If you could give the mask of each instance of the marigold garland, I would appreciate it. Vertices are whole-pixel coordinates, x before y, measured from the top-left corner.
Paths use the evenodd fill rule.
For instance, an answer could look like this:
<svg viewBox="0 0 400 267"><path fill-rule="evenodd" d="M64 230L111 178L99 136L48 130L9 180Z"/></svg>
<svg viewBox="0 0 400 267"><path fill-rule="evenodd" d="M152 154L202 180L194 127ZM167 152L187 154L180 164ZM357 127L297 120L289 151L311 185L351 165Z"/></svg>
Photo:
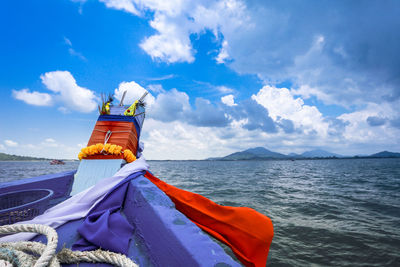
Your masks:
<svg viewBox="0 0 400 267"><path fill-rule="evenodd" d="M123 154L124 158L128 163L132 162L136 160L136 156L128 149L124 149L126 150L122 151L122 146L117 145L108 143L104 145L100 143L93 145L81 149L81 153L80 151L78 155L79 160L88 156L99 154L103 153L111 155L119 155Z"/></svg>

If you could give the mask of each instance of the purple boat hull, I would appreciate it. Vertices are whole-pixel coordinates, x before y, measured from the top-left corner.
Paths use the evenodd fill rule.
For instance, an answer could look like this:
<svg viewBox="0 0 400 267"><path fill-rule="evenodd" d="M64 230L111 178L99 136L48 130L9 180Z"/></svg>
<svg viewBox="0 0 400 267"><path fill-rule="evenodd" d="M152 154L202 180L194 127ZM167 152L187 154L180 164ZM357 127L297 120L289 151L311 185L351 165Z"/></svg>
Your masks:
<svg viewBox="0 0 400 267"><path fill-rule="evenodd" d="M184 215L175 209L174 204L167 196L145 177L141 176L130 182L123 206L122 212L134 229L131 236L128 257L141 266L214 266L218 267L229 266L241 266L235 261L214 241ZM8 183L0 184L0 193L30 189L49 189L54 191L51 206L69 197L75 171L37 177ZM74 242L80 238L76 230L84 220L82 219L68 222L56 229L59 236L58 251L64 247L71 247ZM38 236L33 240L46 242L45 237ZM92 266L93 264L82 263L78 266ZM98 266L111 266L106 264L94 264Z"/></svg>

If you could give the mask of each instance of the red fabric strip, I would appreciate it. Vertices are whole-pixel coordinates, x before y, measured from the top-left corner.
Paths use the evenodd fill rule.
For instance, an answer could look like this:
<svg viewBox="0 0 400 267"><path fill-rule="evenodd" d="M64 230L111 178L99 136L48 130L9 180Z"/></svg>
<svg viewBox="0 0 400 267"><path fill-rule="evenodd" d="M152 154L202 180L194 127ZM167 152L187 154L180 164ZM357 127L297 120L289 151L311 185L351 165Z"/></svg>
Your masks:
<svg viewBox="0 0 400 267"><path fill-rule="evenodd" d="M232 207L219 205L201 195L177 188L164 182L148 172L144 175L169 197L174 203L176 208L202 229L229 246L241 262L246 266L265 267L270 246L273 236L273 226L271 220L264 215L250 208L244 207Z"/></svg>

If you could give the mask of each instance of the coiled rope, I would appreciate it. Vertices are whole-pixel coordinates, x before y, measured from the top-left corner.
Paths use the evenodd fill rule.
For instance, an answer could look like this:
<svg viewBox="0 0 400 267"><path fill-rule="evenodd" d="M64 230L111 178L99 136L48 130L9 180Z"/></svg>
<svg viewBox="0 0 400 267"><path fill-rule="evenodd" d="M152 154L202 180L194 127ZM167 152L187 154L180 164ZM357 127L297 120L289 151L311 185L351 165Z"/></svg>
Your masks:
<svg viewBox="0 0 400 267"><path fill-rule="evenodd" d="M12 225L0 226L0 234L6 234L22 232L30 232L39 233L45 235L47 239L47 246L39 242L22 241L20 242L10 242L0 243L0 259L13 266L30 267L58 267L62 264L76 264L81 262L96 263L107 263L115 266L128 267L139 267L134 262L124 255L99 249L94 251L73 251L64 247L58 254L55 254L58 241L58 236L56 231L49 226L36 224L16 224ZM38 259L32 254L41 255Z"/></svg>

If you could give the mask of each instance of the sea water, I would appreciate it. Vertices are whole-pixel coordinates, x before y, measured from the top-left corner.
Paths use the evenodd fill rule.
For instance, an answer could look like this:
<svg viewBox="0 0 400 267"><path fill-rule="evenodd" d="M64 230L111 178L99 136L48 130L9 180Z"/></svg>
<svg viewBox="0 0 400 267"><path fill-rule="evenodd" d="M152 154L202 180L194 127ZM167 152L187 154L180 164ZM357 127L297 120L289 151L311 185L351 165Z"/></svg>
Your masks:
<svg viewBox="0 0 400 267"><path fill-rule="evenodd" d="M149 161L151 170L156 176L177 187L201 194L222 205L251 207L271 218L275 234L268 257L268 266L400 266L400 159L336 159L338 160L254 161ZM75 169L79 162L68 162L64 165L51 165L47 162L0 162L0 182Z"/></svg>

